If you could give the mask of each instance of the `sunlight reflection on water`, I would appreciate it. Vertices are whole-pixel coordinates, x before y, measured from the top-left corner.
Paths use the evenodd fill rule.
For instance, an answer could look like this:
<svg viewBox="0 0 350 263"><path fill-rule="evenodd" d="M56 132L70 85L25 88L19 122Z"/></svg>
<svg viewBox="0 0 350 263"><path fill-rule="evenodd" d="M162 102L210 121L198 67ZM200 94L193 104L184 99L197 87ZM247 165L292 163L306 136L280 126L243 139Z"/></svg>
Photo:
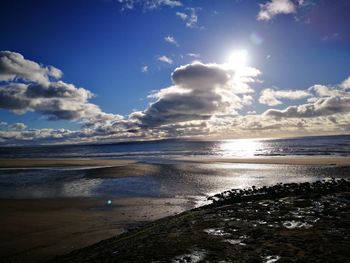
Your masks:
<svg viewBox="0 0 350 263"><path fill-rule="evenodd" d="M239 139L235 140L226 140L217 145L217 147L214 151L216 150L221 155L224 157L253 157L257 155L258 154L262 154L264 148L264 144L262 141L253 139Z"/></svg>

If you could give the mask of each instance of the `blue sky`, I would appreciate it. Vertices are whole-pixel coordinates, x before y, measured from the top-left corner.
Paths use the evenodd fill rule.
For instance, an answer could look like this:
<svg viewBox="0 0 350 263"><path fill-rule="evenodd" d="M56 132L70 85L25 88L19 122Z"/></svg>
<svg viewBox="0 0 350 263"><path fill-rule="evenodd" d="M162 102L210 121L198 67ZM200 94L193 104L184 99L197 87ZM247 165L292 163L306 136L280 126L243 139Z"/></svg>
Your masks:
<svg viewBox="0 0 350 263"><path fill-rule="evenodd" d="M1 1L0 18L0 50L20 54L24 60L34 62L44 67L51 65L62 71L64 75L54 80L80 87L96 95L83 101L100 107L98 113L119 115L116 120L109 118L108 125L118 126L117 134L126 129L138 130L141 134L124 135L120 138L107 135L106 140L187 136L187 131L174 132L173 127L169 132L169 125L191 126L188 136L203 136L208 130L193 134L193 128L197 126L199 121L217 120L219 115L232 115L231 125L248 114L255 114L254 121L270 109L283 111L289 107L309 104L324 96L309 89L317 83L339 92L333 96L347 97L346 93L339 93L342 84L349 76L350 63L349 2L345 0L294 1L290 0L263 0L259 1L207 0L190 1L164 0L143 1L139 0L39 1ZM231 54L244 49L248 57L246 65L260 71L249 84L251 91L244 93L237 92L238 96L250 96L244 106L220 107L212 111L203 108L205 115L194 111L192 117L174 118L174 113L179 114L179 109L167 108L162 110L173 110L172 115L154 116L154 109L167 106L162 102L170 100L163 93L152 98L147 97L155 90L159 91L173 85L172 75L178 67L195 64L194 60L200 61L202 68L209 67L210 63L221 65L228 63ZM78 132L87 127L85 118L91 118L91 113L74 117L64 117L56 115L41 106L32 106L22 109L4 106L0 105L1 120L3 124L3 142L20 141L25 130L56 129L67 129L70 135L62 141L69 141L73 131L78 138L85 137ZM10 83L36 83L36 79L26 79L16 71L11 78L2 78L1 87L4 93ZM315 125L313 130L275 130L275 136L313 134L317 129ZM313 120L307 115L293 116L282 116L287 122L304 120L308 127L323 120ZM212 131L213 123L205 125L215 137L242 137L242 130L231 133ZM150 116L129 117L134 112L151 115L151 119L169 117L169 121L158 122L157 127L149 123ZM341 132L346 133L347 112L342 107ZM276 124L282 122L279 112L272 121L258 119L262 127L267 122ZM339 114L327 111L314 117L324 118ZM15 123L22 123L27 127L18 131L10 127ZM330 134L340 130L333 126L322 133ZM252 132L251 137L267 136L263 133ZM271 96L279 96L278 103L271 103ZM8 68L0 65L0 78ZM304 94L299 92L308 90L317 94ZM293 91L292 100L289 94L278 91ZM30 137L31 142L43 139ZM261 93L266 90L265 103ZM143 129L153 130L145 135ZM44 140L52 141L51 134ZM152 108L152 103L162 101ZM190 121L197 122L192 128ZM192 94L197 94L195 89L191 89ZM188 85L181 82L178 86ZM46 83L46 88L53 88ZM270 97L267 104L266 95ZM15 133L19 136L11 137Z"/></svg>

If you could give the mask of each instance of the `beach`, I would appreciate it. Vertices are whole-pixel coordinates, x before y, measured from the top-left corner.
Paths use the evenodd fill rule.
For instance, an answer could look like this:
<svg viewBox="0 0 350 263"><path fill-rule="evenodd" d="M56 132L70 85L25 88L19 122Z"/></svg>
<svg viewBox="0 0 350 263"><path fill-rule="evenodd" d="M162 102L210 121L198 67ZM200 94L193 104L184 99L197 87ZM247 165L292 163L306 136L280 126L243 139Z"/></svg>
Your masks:
<svg viewBox="0 0 350 263"><path fill-rule="evenodd" d="M332 180L309 183L277 185L271 187L253 188L238 192L230 191L220 194L221 198L208 205L150 223L113 238L108 239L86 248L77 250L65 256L56 258L53 262L225 262L261 262L265 263L280 262L347 262L350 255L348 248L350 244L349 235L348 218L350 210L349 202L350 180Z"/></svg>
<svg viewBox="0 0 350 263"><path fill-rule="evenodd" d="M52 193L52 188L45 190L46 184L39 184L35 191L41 193L39 197L31 192L26 195L20 195L14 198L0 198L0 224L1 228L0 253L3 258L16 262L43 262L56 256L65 254L71 251L91 245L101 240L116 236L128 230L164 217L171 216L207 203L206 198L213 194L237 187L242 189L254 185L271 185L283 181L315 181L313 174L324 170L327 174L344 177L350 164L349 157L307 157L222 158L194 157L150 163L135 160L49 159L24 159L0 160L0 167L3 171L25 171L24 177L35 177L38 173L46 175L43 180L51 177L47 173L52 170L59 174L72 171L79 174L78 188ZM121 189L116 192L108 192L105 188L96 194L92 192L101 187L95 186L87 192L79 188L81 184L97 180L102 185L114 185L113 190L120 185ZM65 181L76 175L67 174L59 188L65 188L72 183ZM296 166L300 174L310 172L310 176L294 177ZM151 185L145 185L146 190L139 192L140 185L153 180ZM123 192L125 188L134 189L135 192ZM278 177L281 171L285 172L284 177ZM57 178L53 183L57 189ZM294 176L288 179L288 173ZM157 191L150 191L153 186ZM16 177L16 173L9 175ZM16 188L21 187L16 183Z"/></svg>
<svg viewBox="0 0 350 263"><path fill-rule="evenodd" d="M123 233L127 229L150 221L181 212L189 208L186 200L179 198L139 198L135 197L125 198L82 197L72 198L14 199L0 199L0 224L1 228L0 249L1 257L12 262L44 262L56 255L64 254L76 249L90 245L100 240ZM151 172L157 172L156 166L148 164L140 164L135 161L113 160L35 160L26 159L22 160L0 160L0 168L5 169L67 168L83 168L88 169L87 178L114 178L136 176L143 176Z"/></svg>
<svg viewBox="0 0 350 263"><path fill-rule="evenodd" d="M103 262L134 263L299 263L350 262L350 209L350 48L350 0L259 0L251 1L233 0L211 1L171 0L64 0L1 0L0 17L0 243L0 263L99 263Z"/></svg>
<svg viewBox="0 0 350 263"><path fill-rule="evenodd" d="M57 255L65 254L73 250L93 244L101 240L115 236L122 233L128 229L163 217L179 213L187 209L186 200L181 199L133 198L113 199L110 206L105 199L64 198L64 199L18 200L0 200L0 208L1 212L0 219L1 232L0 243L0 253L2 260L14 262L44 262Z"/></svg>

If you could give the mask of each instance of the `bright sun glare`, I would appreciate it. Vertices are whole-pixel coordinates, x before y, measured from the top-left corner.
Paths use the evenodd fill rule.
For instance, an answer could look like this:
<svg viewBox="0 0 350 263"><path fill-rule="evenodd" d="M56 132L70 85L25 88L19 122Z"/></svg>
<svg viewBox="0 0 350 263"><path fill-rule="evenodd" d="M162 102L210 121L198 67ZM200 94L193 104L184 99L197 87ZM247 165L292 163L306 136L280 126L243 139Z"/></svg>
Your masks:
<svg viewBox="0 0 350 263"><path fill-rule="evenodd" d="M229 63L231 66L232 67L236 69L238 68L242 68L246 66L248 59L248 53L246 50L242 49L243 50L237 50L232 53L231 54L229 57Z"/></svg>

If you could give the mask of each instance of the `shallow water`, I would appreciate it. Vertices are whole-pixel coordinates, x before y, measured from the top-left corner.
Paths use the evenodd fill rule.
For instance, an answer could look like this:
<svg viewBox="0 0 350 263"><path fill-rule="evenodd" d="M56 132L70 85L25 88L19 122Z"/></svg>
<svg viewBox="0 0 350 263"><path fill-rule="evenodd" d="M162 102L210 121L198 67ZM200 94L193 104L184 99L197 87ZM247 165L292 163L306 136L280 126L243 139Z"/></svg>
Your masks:
<svg viewBox="0 0 350 263"><path fill-rule="evenodd" d="M117 144L95 145L74 145L23 147L0 147L0 158L91 158L114 159L133 159L158 165L161 169L157 172L146 176L132 177L127 174L121 178L105 178L97 175L92 178L88 176L89 168L83 167L36 168L26 169L0 169L0 198L38 198L83 197L184 197L195 200L204 200L207 196L233 188L245 188L253 186L271 185L278 183L313 181L331 177L346 177L350 172L350 167L255 164L223 163L195 163L174 161L174 157L189 157L193 156L208 157L238 157L271 156L279 155L292 156L314 155L319 156L350 156L350 136L323 136L288 139L270 140L237 140L203 141L170 140L150 142L138 142Z"/></svg>
<svg viewBox="0 0 350 263"><path fill-rule="evenodd" d="M0 198L51 198L74 197L108 197L112 198L121 197L182 197L196 201L203 201L209 196L235 187L240 189L255 186L271 185L279 183L314 181L332 177L345 178L350 174L350 167L326 166L307 166L293 165L217 163L209 164L184 162L184 163L155 164L160 166L159 172L144 176L134 176L118 178L88 177L88 169L62 168L38 169L0 169Z"/></svg>

